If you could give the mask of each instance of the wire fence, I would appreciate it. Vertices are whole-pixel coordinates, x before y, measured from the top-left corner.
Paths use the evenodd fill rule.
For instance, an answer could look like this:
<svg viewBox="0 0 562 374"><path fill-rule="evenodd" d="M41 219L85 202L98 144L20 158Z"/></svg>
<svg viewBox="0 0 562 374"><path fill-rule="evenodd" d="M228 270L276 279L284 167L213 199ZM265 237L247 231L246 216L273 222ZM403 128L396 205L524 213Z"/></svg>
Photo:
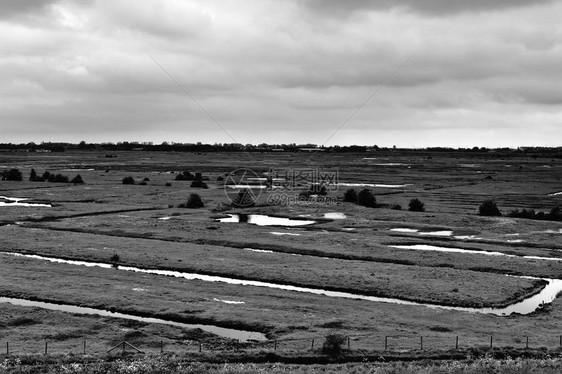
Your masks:
<svg viewBox="0 0 562 374"><path fill-rule="evenodd" d="M194 340L146 340L138 339L118 342L99 339L74 339L62 341L0 341L1 356L33 355L39 354L48 355L64 354L87 355L134 353L145 354L153 354L169 352L177 353L184 352L261 351L303 353L315 353L322 352L326 345L327 337L317 337L290 339L273 339L263 342L242 342L234 341L227 344ZM404 352L453 350L505 348L510 349L540 349L545 350L562 349L562 335L542 335L538 337L528 336L510 337L489 335L465 337L457 335L387 335L383 336L363 335L356 335L350 336L338 335L337 348L347 352Z"/></svg>

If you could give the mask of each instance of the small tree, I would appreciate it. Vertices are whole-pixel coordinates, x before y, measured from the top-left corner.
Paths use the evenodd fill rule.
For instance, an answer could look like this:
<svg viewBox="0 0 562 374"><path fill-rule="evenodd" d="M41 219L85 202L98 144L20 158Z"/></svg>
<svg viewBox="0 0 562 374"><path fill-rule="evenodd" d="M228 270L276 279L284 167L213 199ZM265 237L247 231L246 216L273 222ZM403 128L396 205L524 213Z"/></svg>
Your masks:
<svg viewBox="0 0 562 374"><path fill-rule="evenodd" d="M115 254L110 257L110 262L111 262L113 267L118 267L118 263L120 262L120 258L118 254Z"/></svg>
<svg viewBox="0 0 562 374"><path fill-rule="evenodd" d="M15 181L22 181L22 174L19 170L14 168L15 169L10 169L2 173L2 180Z"/></svg>
<svg viewBox="0 0 562 374"><path fill-rule="evenodd" d="M31 169L30 176L29 180L32 181L33 181L37 178L37 174L35 170L33 169Z"/></svg>
<svg viewBox="0 0 562 374"><path fill-rule="evenodd" d="M408 210L410 211L417 212L421 212L425 211L424 203L418 199L416 198L410 200Z"/></svg>
<svg viewBox="0 0 562 374"><path fill-rule="evenodd" d="M122 184L135 184L134 178L130 176L128 176L122 179Z"/></svg>
<svg viewBox="0 0 562 374"><path fill-rule="evenodd" d="M208 187L208 185L204 182L202 180L196 179L191 183L191 187L198 188L202 188L207 189Z"/></svg>
<svg viewBox="0 0 562 374"><path fill-rule="evenodd" d="M497 206L496 202L492 200L485 200L479 207L479 215L482 216L500 216L502 215L500 211Z"/></svg>
<svg viewBox="0 0 562 374"><path fill-rule="evenodd" d="M376 198L372 192L368 189L363 189L358 193L357 198L357 204L367 207L371 207L372 208L376 207Z"/></svg>
<svg viewBox="0 0 562 374"><path fill-rule="evenodd" d="M346 341L346 337L342 335L338 334L330 334L326 336L326 337L322 347L322 353L332 356L339 356L342 352L342 347Z"/></svg>
<svg viewBox="0 0 562 374"><path fill-rule="evenodd" d="M179 205L181 206L179 207L185 207L191 209L196 209L204 207L204 204L200 196L197 194L191 193L188 198L187 203Z"/></svg>
<svg viewBox="0 0 562 374"><path fill-rule="evenodd" d="M83 184L84 182L81 176L79 174L75 176L70 182L76 184Z"/></svg>
<svg viewBox="0 0 562 374"><path fill-rule="evenodd" d="M354 190L356 189L348 189L344 194L344 201L347 202L356 203L358 199L357 192Z"/></svg>

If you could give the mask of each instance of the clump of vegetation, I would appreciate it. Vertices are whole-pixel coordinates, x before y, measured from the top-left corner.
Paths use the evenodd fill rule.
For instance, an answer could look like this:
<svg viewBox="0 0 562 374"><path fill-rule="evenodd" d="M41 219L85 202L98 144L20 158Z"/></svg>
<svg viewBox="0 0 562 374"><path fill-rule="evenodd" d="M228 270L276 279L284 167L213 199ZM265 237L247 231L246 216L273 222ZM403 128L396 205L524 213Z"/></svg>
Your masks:
<svg viewBox="0 0 562 374"><path fill-rule="evenodd" d="M485 200L479 207L479 215L482 216L500 216L502 215L495 201L491 200Z"/></svg>
<svg viewBox="0 0 562 374"><path fill-rule="evenodd" d="M44 182L45 180L46 179L41 176L38 176L35 170L33 169L32 168L30 172L30 176L29 180L33 182Z"/></svg>
<svg viewBox="0 0 562 374"><path fill-rule="evenodd" d="M192 173L188 171L183 171L185 172L181 172L176 176L175 180L182 181L191 181L195 180L195 176Z"/></svg>
<svg viewBox="0 0 562 374"><path fill-rule="evenodd" d="M327 190L324 184L316 183L314 183L310 185L310 189L311 195L320 195L324 196L327 195Z"/></svg>
<svg viewBox="0 0 562 374"><path fill-rule="evenodd" d="M537 220L562 221L562 215L561 210L559 204L554 207L548 213L542 212L536 212L532 209L526 210L527 209L519 210L514 210L507 213L507 217L517 218L521 218Z"/></svg>
<svg viewBox="0 0 562 374"><path fill-rule="evenodd" d="M68 177L61 174L56 174L48 172L50 171L45 171L41 177L37 177L35 174L35 181L46 181L56 183L69 183L70 181Z"/></svg>
<svg viewBox="0 0 562 374"><path fill-rule="evenodd" d="M372 192L368 189L362 189L357 195L357 204L360 205L373 208L376 207L376 198Z"/></svg>
<svg viewBox="0 0 562 374"><path fill-rule="evenodd" d="M77 184L83 184L84 182L81 176L79 174L75 176L70 182L70 183Z"/></svg>
<svg viewBox="0 0 562 374"><path fill-rule="evenodd" d="M348 189L344 194L344 198L342 199L346 202L356 203L358 199L357 193L355 189Z"/></svg>
<svg viewBox="0 0 562 374"><path fill-rule="evenodd" d="M118 263L120 262L120 258L118 254L115 254L110 257L110 262L111 262L113 267L118 267Z"/></svg>
<svg viewBox="0 0 562 374"><path fill-rule="evenodd" d="M196 209L204 207L204 204L200 196L200 195L193 193L189 195L187 202L179 205L180 208L183 208Z"/></svg>
<svg viewBox="0 0 562 374"><path fill-rule="evenodd" d="M417 212L421 212L425 211L425 207L423 202L416 198L410 200L408 210L410 211Z"/></svg>
<svg viewBox="0 0 562 374"><path fill-rule="evenodd" d="M122 178L122 184L126 184L128 185L135 184L134 178L130 176L129 176Z"/></svg>
<svg viewBox="0 0 562 374"><path fill-rule="evenodd" d="M397 204L392 204L390 207L390 209L395 210L402 210L402 209L401 205Z"/></svg>
<svg viewBox="0 0 562 374"><path fill-rule="evenodd" d="M202 188L207 189L208 187L208 185L204 182L201 180L196 179L191 183L191 187L198 188Z"/></svg>
<svg viewBox="0 0 562 374"><path fill-rule="evenodd" d="M168 182L166 183L165 184L166 187L170 187L173 185L169 182Z"/></svg>
<svg viewBox="0 0 562 374"><path fill-rule="evenodd" d="M22 178L22 174L18 169L12 168L14 169L5 170L2 174L2 180L13 181L22 181L23 177Z"/></svg>
<svg viewBox="0 0 562 374"><path fill-rule="evenodd" d="M325 340L322 347L322 353L332 356L339 356L342 352L343 348L342 348L346 340L346 337L342 335L333 333L326 336Z"/></svg>
<svg viewBox="0 0 562 374"><path fill-rule="evenodd" d="M240 191L239 191L238 195L232 200L232 206L238 208L243 208L250 207L254 206L256 202L256 198L254 194L251 190L252 189L244 189Z"/></svg>

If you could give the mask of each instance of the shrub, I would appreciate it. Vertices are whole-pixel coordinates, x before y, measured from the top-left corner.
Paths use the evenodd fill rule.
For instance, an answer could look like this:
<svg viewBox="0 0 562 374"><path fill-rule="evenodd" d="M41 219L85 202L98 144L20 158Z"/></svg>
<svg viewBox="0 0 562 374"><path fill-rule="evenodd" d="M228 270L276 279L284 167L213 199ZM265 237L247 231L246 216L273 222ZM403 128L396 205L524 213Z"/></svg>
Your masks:
<svg viewBox="0 0 562 374"><path fill-rule="evenodd" d="M194 193L190 194L188 198L187 203L183 204L179 204L181 205L178 207L183 207L191 209L196 209L204 207L204 204L201 198L198 194L192 194Z"/></svg>
<svg viewBox="0 0 562 374"><path fill-rule="evenodd" d="M165 184L166 187L170 187L173 185L169 182L168 182L166 183Z"/></svg>
<svg viewBox="0 0 562 374"><path fill-rule="evenodd" d="M251 190L252 189L245 189L240 191L236 197L232 200L232 206L235 207L239 208L250 207L254 206L256 202L256 198L254 194Z"/></svg>
<svg viewBox="0 0 562 374"><path fill-rule="evenodd" d="M312 194L317 195L327 195L327 191L325 186L322 184L317 183L313 183L312 185L311 183L310 190L312 196Z"/></svg>
<svg viewBox="0 0 562 374"><path fill-rule="evenodd" d="M496 202L492 200L485 200L479 207L479 215L482 216L500 216L502 215L500 211L497 206Z"/></svg>
<svg viewBox="0 0 562 374"><path fill-rule="evenodd" d="M191 181L195 180L195 176L188 171L183 171L185 172L180 173L176 176L175 180L184 181L184 180Z"/></svg>
<svg viewBox="0 0 562 374"><path fill-rule="evenodd" d="M340 355L342 351L342 347L346 341L346 337L342 335L338 334L330 334L326 336L326 337L322 347L322 353L332 356Z"/></svg>
<svg viewBox="0 0 562 374"><path fill-rule="evenodd" d="M57 174L55 175L51 174L49 180L49 182L62 183L69 183L69 179L68 177L61 174Z"/></svg>
<svg viewBox="0 0 562 374"><path fill-rule="evenodd" d="M411 211L417 212L421 212L425 211L424 203L419 200L420 199L415 198L410 200L408 210Z"/></svg>
<svg viewBox="0 0 562 374"><path fill-rule="evenodd" d="M51 173L49 171L45 171L42 176L43 180L49 180L51 176Z"/></svg>
<svg viewBox="0 0 562 374"><path fill-rule="evenodd" d="M33 169L31 169L30 176L29 180L35 182L44 182L45 180L46 179L42 177L37 175L36 171Z"/></svg>
<svg viewBox="0 0 562 374"><path fill-rule="evenodd" d="M220 181L224 181L224 178L222 176L218 176L217 179L217 181L222 182Z"/></svg>
<svg viewBox="0 0 562 374"><path fill-rule="evenodd" d="M10 169L3 172L2 175L2 180L15 181L22 181L22 176L21 172L17 169L13 168L15 169Z"/></svg>
<svg viewBox="0 0 562 374"><path fill-rule="evenodd" d="M204 182L202 180L198 180L196 179L191 183L191 187L200 188L208 189L208 185Z"/></svg>
<svg viewBox="0 0 562 374"><path fill-rule="evenodd" d="M145 182L147 182L151 180L147 177L146 177L142 180Z"/></svg>
<svg viewBox="0 0 562 374"><path fill-rule="evenodd" d="M395 210L400 210L402 209L401 205L397 204L394 204L390 206L390 209Z"/></svg>
<svg viewBox="0 0 562 374"><path fill-rule="evenodd" d="M348 189L344 194L344 201L347 202L356 203L358 199L357 192L354 190L356 189Z"/></svg>
<svg viewBox="0 0 562 374"><path fill-rule="evenodd" d="M134 178L130 176L126 177L122 179L122 184L135 184Z"/></svg>
<svg viewBox="0 0 562 374"><path fill-rule="evenodd" d="M551 209L549 213L540 212L536 212L532 209L526 210L527 209L519 210L513 210L506 214L508 217L529 219L538 220L562 221L562 216L559 205L558 205Z"/></svg>
<svg viewBox="0 0 562 374"><path fill-rule="evenodd" d="M119 255L115 254L110 257L110 262L112 263L113 267L117 267L119 262L120 262L120 258Z"/></svg>
<svg viewBox="0 0 562 374"><path fill-rule="evenodd" d="M148 184L144 181L140 181L142 182L139 182L139 185L143 185L143 186Z"/></svg>
<svg viewBox="0 0 562 374"><path fill-rule="evenodd" d="M75 176L70 182L76 184L83 184L84 182L81 176L79 174Z"/></svg>
<svg viewBox="0 0 562 374"><path fill-rule="evenodd" d="M372 208L376 207L376 199L373 193L368 189L363 189L358 193L357 198L357 204L367 207L371 207Z"/></svg>

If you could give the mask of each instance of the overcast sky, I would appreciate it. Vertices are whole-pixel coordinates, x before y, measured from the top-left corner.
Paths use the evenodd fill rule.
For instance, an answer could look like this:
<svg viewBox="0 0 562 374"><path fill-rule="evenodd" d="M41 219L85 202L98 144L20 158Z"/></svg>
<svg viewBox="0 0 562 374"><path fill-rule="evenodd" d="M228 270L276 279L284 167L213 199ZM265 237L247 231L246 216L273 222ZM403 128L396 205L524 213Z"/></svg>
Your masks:
<svg viewBox="0 0 562 374"><path fill-rule="evenodd" d="M354 144L407 147L445 146L460 147L487 146L562 145L562 1L539 0L199 0L4 0L0 1L0 142L59 141L113 142L124 141L239 143L279 143Z"/></svg>

